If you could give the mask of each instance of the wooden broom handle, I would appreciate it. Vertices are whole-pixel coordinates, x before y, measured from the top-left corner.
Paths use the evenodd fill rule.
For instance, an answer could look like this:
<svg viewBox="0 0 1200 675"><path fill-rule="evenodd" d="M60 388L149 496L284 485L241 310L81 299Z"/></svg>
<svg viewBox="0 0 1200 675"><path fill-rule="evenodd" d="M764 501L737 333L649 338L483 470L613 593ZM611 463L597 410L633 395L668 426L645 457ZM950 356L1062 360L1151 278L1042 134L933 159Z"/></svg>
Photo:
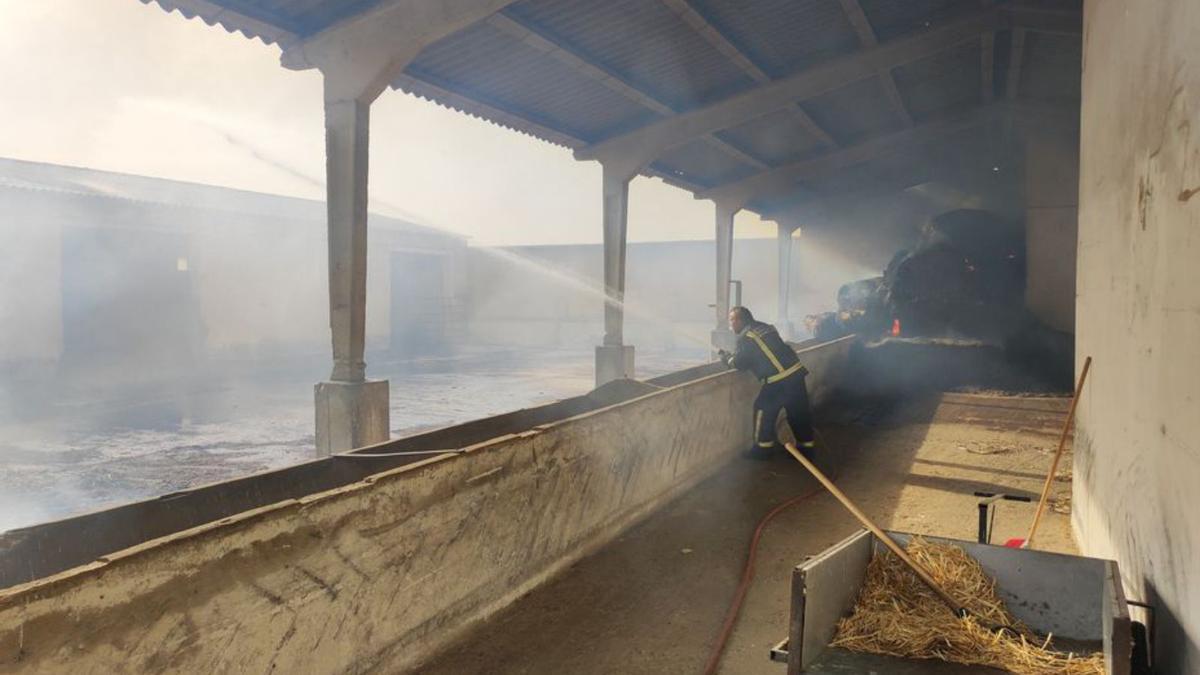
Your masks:
<svg viewBox="0 0 1200 675"><path fill-rule="evenodd" d="M1084 362L1077 385L1075 389L1067 416L1062 429L1058 446L1051 467L1044 484L1038 506L1028 534L1023 545L1023 549L1031 547L1041 518L1044 512L1061 457L1064 451L1066 440L1071 428L1080 396L1093 359L1089 355Z"/></svg>
<svg viewBox="0 0 1200 675"><path fill-rule="evenodd" d="M802 464L827 489L870 531L881 541L902 561L953 611L956 616L962 617L966 616L966 610L935 581L929 573L908 555L906 551L893 540L890 535L876 525L831 481L811 462L802 454L794 444L789 442L784 445L790 454Z"/></svg>

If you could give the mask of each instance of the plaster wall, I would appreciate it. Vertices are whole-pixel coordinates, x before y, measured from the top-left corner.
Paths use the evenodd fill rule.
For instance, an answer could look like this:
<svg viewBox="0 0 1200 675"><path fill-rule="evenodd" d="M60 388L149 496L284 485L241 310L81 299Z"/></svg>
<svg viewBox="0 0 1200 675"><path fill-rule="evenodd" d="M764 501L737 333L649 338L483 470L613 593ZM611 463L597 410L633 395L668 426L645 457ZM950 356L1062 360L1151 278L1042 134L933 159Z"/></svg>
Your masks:
<svg viewBox="0 0 1200 675"><path fill-rule="evenodd" d="M8 195L0 195L0 285L0 370L4 365L18 366L57 360L62 345L61 262L61 221L53 210L23 207Z"/></svg>
<svg viewBox="0 0 1200 675"><path fill-rule="evenodd" d="M751 432L750 401L758 386L745 373L696 371L700 378L658 390L642 385L632 391L651 391L589 412L471 445L462 454L444 455L377 474L339 488L279 502L129 548L51 577L0 591L0 672L127 672L396 672L412 668L474 623L489 616L666 501L717 470L744 447ZM811 383L818 401L845 364L849 339L812 348L801 355L813 372ZM623 395L601 389L594 396Z"/></svg>
<svg viewBox="0 0 1200 675"><path fill-rule="evenodd" d="M1195 36L1200 33L1200 3L1188 0L1130 3L1089 0L1085 4L1076 360L1091 355L1095 360L1081 400L1075 440L1073 523L1085 554L1118 559L1129 598L1151 602L1156 606L1158 673L1200 673L1200 524L1194 499L1200 480L1200 251L1200 59Z"/></svg>

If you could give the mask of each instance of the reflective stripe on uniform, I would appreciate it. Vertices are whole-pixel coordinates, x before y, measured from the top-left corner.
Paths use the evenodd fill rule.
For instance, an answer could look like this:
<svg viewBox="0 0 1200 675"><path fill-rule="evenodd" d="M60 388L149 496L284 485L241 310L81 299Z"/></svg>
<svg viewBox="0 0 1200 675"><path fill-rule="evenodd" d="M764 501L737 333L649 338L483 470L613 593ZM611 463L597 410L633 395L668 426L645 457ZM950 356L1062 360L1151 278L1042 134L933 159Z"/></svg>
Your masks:
<svg viewBox="0 0 1200 675"><path fill-rule="evenodd" d="M791 367L767 378L766 383L772 383L780 381L793 374L804 369L801 363L798 362Z"/></svg>
<svg viewBox="0 0 1200 675"><path fill-rule="evenodd" d="M761 442L761 441L757 443L758 447L763 448L770 448L775 447L776 443L774 441L766 442Z"/></svg>
<svg viewBox="0 0 1200 675"><path fill-rule="evenodd" d="M755 419L755 423L753 437L756 442L759 437L761 426L762 419L763 415L763 411L757 409Z"/></svg>
<svg viewBox="0 0 1200 675"><path fill-rule="evenodd" d="M754 340L780 374L784 372L784 368L776 356L767 346L758 334L752 330L746 330L744 334Z"/></svg>

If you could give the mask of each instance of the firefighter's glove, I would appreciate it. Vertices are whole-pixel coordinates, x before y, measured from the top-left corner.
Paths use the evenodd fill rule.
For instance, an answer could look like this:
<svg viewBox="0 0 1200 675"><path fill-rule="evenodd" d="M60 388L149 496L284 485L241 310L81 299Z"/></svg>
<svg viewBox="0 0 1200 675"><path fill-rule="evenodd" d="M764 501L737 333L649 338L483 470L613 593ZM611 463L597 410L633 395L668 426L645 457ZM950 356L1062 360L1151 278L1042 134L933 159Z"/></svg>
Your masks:
<svg viewBox="0 0 1200 675"><path fill-rule="evenodd" d="M727 365L727 366L731 364L732 354L724 349L720 349L718 352L718 356L721 361Z"/></svg>

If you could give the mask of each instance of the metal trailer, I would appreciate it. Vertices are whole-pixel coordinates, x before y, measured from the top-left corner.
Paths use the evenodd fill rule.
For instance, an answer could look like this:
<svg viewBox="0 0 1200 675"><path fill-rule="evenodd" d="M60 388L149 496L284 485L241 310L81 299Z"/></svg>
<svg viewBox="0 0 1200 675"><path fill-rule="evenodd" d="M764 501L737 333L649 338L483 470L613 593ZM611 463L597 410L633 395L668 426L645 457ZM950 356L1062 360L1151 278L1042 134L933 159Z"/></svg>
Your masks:
<svg viewBox="0 0 1200 675"><path fill-rule="evenodd" d="M929 536L925 539L961 546L996 581L997 591L1014 616L1039 633L1052 633L1057 638L1104 651L1107 675L1130 675L1131 665L1131 625L1116 561L1004 547ZM851 612L864 580L869 561L886 550L874 535L864 529L793 569L791 611L788 636L771 650L771 660L786 663L788 675L803 673L884 673L899 675L912 673L957 675L1000 672L992 668L855 653L829 646L839 619ZM889 532L903 546L912 535Z"/></svg>

